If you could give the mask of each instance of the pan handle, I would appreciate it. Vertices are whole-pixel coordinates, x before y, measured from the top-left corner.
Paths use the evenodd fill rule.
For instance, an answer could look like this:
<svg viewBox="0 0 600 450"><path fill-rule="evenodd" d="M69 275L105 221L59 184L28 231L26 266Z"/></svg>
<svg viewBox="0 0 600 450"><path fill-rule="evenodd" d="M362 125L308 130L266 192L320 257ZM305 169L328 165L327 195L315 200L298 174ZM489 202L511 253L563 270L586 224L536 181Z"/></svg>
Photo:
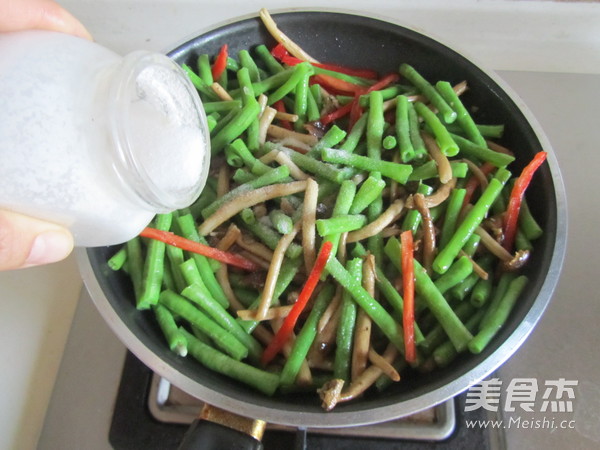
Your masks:
<svg viewBox="0 0 600 450"><path fill-rule="evenodd" d="M265 421L251 419L237 415L209 405L205 405L200 415L192 424L186 433L180 445L178 450L190 450L194 449L211 450L233 449L246 450L263 450L261 441L266 425Z"/></svg>

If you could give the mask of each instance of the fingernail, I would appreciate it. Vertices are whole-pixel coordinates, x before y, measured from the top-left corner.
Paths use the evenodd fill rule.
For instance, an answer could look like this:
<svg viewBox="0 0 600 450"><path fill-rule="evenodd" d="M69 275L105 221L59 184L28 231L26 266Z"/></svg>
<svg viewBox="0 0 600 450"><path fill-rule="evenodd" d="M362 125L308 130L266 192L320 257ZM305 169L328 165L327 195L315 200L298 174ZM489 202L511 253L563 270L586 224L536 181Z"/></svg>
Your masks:
<svg viewBox="0 0 600 450"><path fill-rule="evenodd" d="M73 241L71 237L68 233L60 231L47 231L38 235L34 240L32 247L25 263L27 265L37 265L50 263L62 260L69 255L73 247Z"/></svg>

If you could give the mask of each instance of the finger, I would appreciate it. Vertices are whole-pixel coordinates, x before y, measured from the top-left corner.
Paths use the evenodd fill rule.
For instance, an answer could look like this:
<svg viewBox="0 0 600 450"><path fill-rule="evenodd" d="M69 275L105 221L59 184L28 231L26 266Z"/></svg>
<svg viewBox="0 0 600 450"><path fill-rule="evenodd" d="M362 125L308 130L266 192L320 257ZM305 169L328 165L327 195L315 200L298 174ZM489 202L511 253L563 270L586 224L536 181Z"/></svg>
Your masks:
<svg viewBox="0 0 600 450"><path fill-rule="evenodd" d="M0 270L10 270L55 262L63 259L69 255L73 247L73 238L69 231L60 226L8 211L0 210Z"/></svg>
<svg viewBox="0 0 600 450"><path fill-rule="evenodd" d="M0 31L5 32L36 29L63 32L81 37L87 39L92 40L91 35L79 21L65 9L58 4L51 0L0 0Z"/></svg>

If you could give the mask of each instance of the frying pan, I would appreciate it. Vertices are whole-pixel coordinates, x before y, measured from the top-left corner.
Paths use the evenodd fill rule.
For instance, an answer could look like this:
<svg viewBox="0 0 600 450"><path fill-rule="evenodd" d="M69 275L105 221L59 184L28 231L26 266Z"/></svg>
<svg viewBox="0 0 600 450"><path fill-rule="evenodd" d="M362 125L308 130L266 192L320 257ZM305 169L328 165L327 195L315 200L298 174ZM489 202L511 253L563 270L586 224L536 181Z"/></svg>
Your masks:
<svg viewBox="0 0 600 450"><path fill-rule="evenodd" d="M478 355L464 354L448 367L427 374L408 373L383 394L372 393L356 401L338 405L332 412L323 412L317 395L278 395L267 397L241 384L206 369L191 358L182 358L169 351L152 315L135 309L131 284L122 273L111 271L105 263L117 248L109 247L79 249L78 258L84 282L101 314L118 336L137 357L154 371L188 393L216 407L247 417L263 419L269 422L298 427L334 427L355 426L392 420L427 408L453 397L484 378L506 361L526 339L547 306L557 282L565 251L566 233L566 207L564 190L556 159L545 136L526 106L495 74L484 70L459 53L429 37L403 26L362 14L330 11L294 11L272 14L279 27L318 60L357 67L372 68L383 74L397 70L401 62L412 64L429 80L468 81L469 89L464 95L464 103L478 107L474 114L477 123L504 124L506 131L500 143L514 150L518 158L511 168L514 174L541 149L548 151L548 164L543 165L528 190L531 209L543 227L544 235L538 240L526 271L531 281L506 323L485 351ZM223 43L228 43L231 55L260 43L275 44L255 15L237 20L205 32L175 48L169 55L179 63L186 63L193 67L198 53L216 54Z"/></svg>

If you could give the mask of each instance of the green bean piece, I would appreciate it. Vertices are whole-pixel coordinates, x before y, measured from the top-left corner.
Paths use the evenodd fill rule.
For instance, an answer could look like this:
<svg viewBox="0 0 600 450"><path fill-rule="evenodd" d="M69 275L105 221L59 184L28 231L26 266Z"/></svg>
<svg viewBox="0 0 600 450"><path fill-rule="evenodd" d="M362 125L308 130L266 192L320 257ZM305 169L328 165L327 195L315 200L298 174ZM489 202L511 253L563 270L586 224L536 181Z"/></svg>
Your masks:
<svg viewBox="0 0 600 450"><path fill-rule="evenodd" d="M381 153L384 124L383 101L381 92L377 91L374 91L369 94L369 108L366 133L367 143L367 156L373 160L381 159Z"/></svg>
<svg viewBox="0 0 600 450"><path fill-rule="evenodd" d="M184 262L184 253L182 249L170 245L166 245L166 254L169 265L173 279L174 286L176 291L179 292L186 286L185 280L179 268L179 265Z"/></svg>
<svg viewBox="0 0 600 450"><path fill-rule="evenodd" d="M401 158L402 162L407 163L411 161L415 158L415 152L410 138L410 134L408 106L409 101L407 97L403 95L399 95L396 99L396 121L395 125L396 135L398 140Z"/></svg>
<svg viewBox="0 0 600 450"><path fill-rule="evenodd" d="M348 291L344 291L342 297L341 314L336 336L336 346L334 362L334 378L338 378L349 382L352 356L353 340L355 329L357 314L357 306ZM350 260L347 264L347 272L359 283L361 283L362 275L362 260L358 258Z"/></svg>
<svg viewBox="0 0 600 450"><path fill-rule="evenodd" d="M260 109L258 102L246 104L227 125L224 126L211 140L211 151L212 155L218 154L226 145L230 143L242 134L258 116Z"/></svg>
<svg viewBox="0 0 600 450"><path fill-rule="evenodd" d="M269 213L269 217L274 227L279 233L283 234L287 234L291 232L293 228L294 224L292 218L279 209L274 209Z"/></svg>
<svg viewBox="0 0 600 450"><path fill-rule="evenodd" d="M249 168L254 175L262 175L271 170L271 168L255 157L242 139L237 139L225 148L225 155L229 166L234 167L240 167L245 166Z"/></svg>
<svg viewBox="0 0 600 450"><path fill-rule="evenodd" d="M107 260L107 264L110 269L114 271L120 270L124 265L127 259L127 253L126 248L127 247L123 246Z"/></svg>
<svg viewBox="0 0 600 450"><path fill-rule="evenodd" d="M313 67L307 62L302 62L293 67L293 72L287 80L268 96L267 104L271 105L280 100L295 89L296 85L305 77L307 73L313 73Z"/></svg>
<svg viewBox="0 0 600 450"><path fill-rule="evenodd" d="M473 265L468 256L463 256L458 258L445 273L437 278L434 283L439 291L443 294L447 292L460 283L473 273Z"/></svg>
<svg viewBox="0 0 600 450"><path fill-rule="evenodd" d="M322 160L327 162L346 165L362 170L379 172L384 176L393 180L401 184L406 184L412 171L412 166L383 160L375 160L369 157L348 153L342 150L326 148L321 151Z"/></svg>
<svg viewBox="0 0 600 450"><path fill-rule="evenodd" d="M243 223L242 226L251 232L263 243L268 247L274 251L281 238L281 234L266 224L256 220L254 223ZM293 242L288 247L285 254L288 258L295 259L301 255L303 251L301 246Z"/></svg>
<svg viewBox="0 0 600 450"><path fill-rule="evenodd" d="M476 124L477 131L485 138L492 138L497 139L502 138L505 128L503 124L496 125L484 124ZM456 124L448 125L447 124L447 128L451 133L465 135L464 129ZM487 141L484 146L487 147Z"/></svg>
<svg viewBox="0 0 600 450"><path fill-rule="evenodd" d="M158 304L153 306L154 313L157 321L169 346L170 350L180 356L187 356L187 340L184 335L180 331L176 323L171 312L166 308L160 304Z"/></svg>
<svg viewBox="0 0 600 450"><path fill-rule="evenodd" d="M126 243L127 257L129 275L132 281L136 303L140 297L142 290L142 284L144 265L144 259L142 253L141 237L137 236Z"/></svg>
<svg viewBox="0 0 600 450"><path fill-rule="evenodd" d="M254 105L258 105L252 86L252 81L254 81L252 73L250 69L244 65L237 73L236 75L241 88L241 93L242 103L244 106L252 104ZM248 126L246 134L246 140L248 148L253 151L258 150L260 144L259 139L259 113L258 111L255 117ZM249 57L252 64L253 60Z"/></svg>
<svg viewBox="0 0 600 450"><path fill-rule="evenodd" d="M321 111L323 106L323 98L322 91L320 85L316 84L310 86L310 90L312 94L312 95L315 100L317 107L318 110Z"/></svg>
<svg viewBox="0 0 600 450"><path fill-rule="evenodd" d="M493 274L488 270L488 279L479 279L473 289L471 293L470 299L470 303L477 308L481 308L488 301L491 296L493 288Z"/></svg>
<svg viewBox="0 0 600 450"><path fill-rule="evenodd" d="M255 361L259 361L263 350L262 347L255 338L245 332L239 323L217 302L210 296L206 294L205 290L200 286L196 284L192 284L182 290L181 295L199 305L202 311L206 313L216 323L226 330L247 348L249 357Z"/></svg>
<svg viewBox="0 0 600 450"><path fill-rule="evenodd" d="M303 170L314 174L317 176L338 184L342 182L348 177L347 174L331 165L320 161L306 154L306 155L293 150L282 149L290 158L291 160Z"/></svg>
<svg viewBox="0 0 600 450"><path fill-rule="evenodd" d="M307 94L307 121L312 122L319 120L320 116L320 111L316 100L310 85Z"/></svg>
<svg viewBox="0 0 600 450"><path fill-rule="evenodd" d="M391 135L386 135L388 136L385 136L382 142L382 145L385 150L390 150L396 147L397 145L397 141L396 137Z"/></svg>
<svg viewBox="0 0 600 450"><path fill-rule="evenodd" d="M438 322L431 331L429 331L420 345L420 348L427 354L433 353L435 349L446 342L449 342L454 350L454 346L451 341L448 341L448 338L442 326ZM454 310L455 313L460 320L465 321L474 313L475 309L469 302L461 302ZM476 330L470 331L472 333L476 332ZM466 322L464 326L467 326Z"/></svg>
<svg viewBox="0 0 600 450"><path fill-rule="evenodd" d="M445 214L444 222L442 228L438 245L439 248L443 248L448 242L455 231L460 213L466 193L466 189L455 189L451 192Z"/></svg>
<svg viewBox="0 0 600 450"><path fill-rule="evenodd" d="M269 168L269 171L255 179L239 186L233 189L202 210L201 214L206 219L216 212L221 206L243 193L283 181L287 177L289 176L289 169L285 166L279 166L275 168Z"/></svg>
<svg viewBox="0 0 600 450"><path fill-rule="evenodd" d="M281 372L280 379L280 384L284 386L287 385L293 385L303 362L305 359L317 334L318 323L330 302L333 296L335 288L331 284L327 284L319 293L315 301L312 309L295 340L290 353Z"/></svg>
<svg viewBox="0 0 600 450"><path fill-rule="evenodd" d="M203 281L213 298L219 302L225 308L229 307L229 302L221 286L216 278L208 260L205 256L196 253L192 253L191 256L197 266ZM176 220L182 232L182 235L186 238L196 242L202 242L197 230L195 222L193 218L189 213L178 217Z"/></svg>
<svg viewBox="0 0 600 450"><path fill-rule="evenodd" d="M404 76L409 81L420 91L443 116L445 123L449 124L455 121L457 117L457 115L448 104L430 83L419 73L411 66L405 63L402 63L399 69L400 74Z"/></svg>
<svg viewBox="0 0 600 450"><path fill-rule="evenodd" d="M336 258L330 257L327 263L326 268L331 275L354 299L359 306L363 309L376 325L380 328L382 332L403 355L404 351L404 345L402 327L392 317L349 273Z"/></svg>
<svg viewBox="0 0 600 450"><path fill-rule="evenodd" d="M406 215L403 222L402 227L403 231L411 230L414 236L421 222L421 215L416 208L409 211ZM426 196L431 194L433 192L433 188L425 184L420 184L417 189L417 192Z"/></svg>
<svg viewBox="0 0 600 450"><path fill-rule="evenodd" d="M490 318L492 314L496 309L503 297L507 291L510 284L516 277L516 274L513 272L504 272L500 277L497 285L489 304L487 308L485 308L485 313L483 317L480 325L480 329L488 325Z"/></svg>
<svg viewBox="0 0 600 450"><path fill-rule="evenodd" d="M464 131L467 138L476 144L483 147L487 147L487 143L481 134L474 121L450 83L446 81L438 81L436 84L436 89L444 99L457 114L456 121L458 124Z"/></svg>
<svg viewBox="0 0 600 450"><path fill-rule="evenodd" d="M440 274L444 273L448 268L456 257L466 242L480 224L496 198L502 190L506 181L504 172L500 174L500 180L498 174L490 180L489 184L475 204L468 212L465 217L448 243L438 254L434 260L432 266L435 271Z"/></svg>
<svg viewBox="0 0 600 450"><path fill-rule="evenodd" d="M211 370L246 384L269 396L273 395L279 384L279 376L274 373L265 371L236 360L224 354L204 343L182 328L182 332L188 341L188 353L203 365Z"/></svg>
<svg viewBox="0 0 600 450"><path fill-rule="evenodd" d="M361 228L367 224L367 217L359 214L355 215L343 214L345 215L340 215L326 219L318 219L316 222L316 227L319 234L322 237L356 230Z"/></svg>
<svg viewBox="0 0 600 450"><path fill-rule="evenodd" d="M357 147L360 140L365 132L367 125L368 114L363 114L355 123L350 131L347 135L346 139L340 147L341 150L351 153L355 151Z"/></svg>
<svg viewBox="0 0 600 450"><path fill-rule="evenodd" d="M470 342L468 347L471 352L477 354L483 351L507 320L519 296L526 286L528 282L528 277L521 275L510 282L508 288L495 309L490 315L488 320L484 326L480 327L479 331Z"/></svg>
<svg viewBox="0 0 600 450"><path fill-rule="evenodd" d="M207 126L210 134L213 131L217 124L217 118L211 114L210 113L207 117Z"/></svg>
<svg viewBox="0 0 600 450"><path fill-rule="evenodd" d="M201 95L202 99L208 101L218 101L219 98L209 85L206 84L190 67L185 64L181 64L183 69L194 86Z"/></svg>
<svg viewBox="0 0 600 450"><path fill-rule="evenodd" d="M247 69L251 82L256 82L260 81L260 75L258 67L250 54L247 50L243 49L238 52L238 57L241 68Z"/></svg>
<svg viewBox="0 0 600 450"><path fill-rule="evenodd" d="M241 107L233 107L229 109L226 115L225 115L218 120L216 125L211 132L211 139L215 136L230 123L231 123L234 118L238 115L241 110Z"/></svg>
<svg viewBox="0 0 600 450"><path fill-rule="evenodd" d="M166 243L153 239L148 243L146 256L143 269L142 286L140 297L138 299L136 307L141 310L148 309L158 302L164 271L164 263ZM173 217L171 213L157 215L155 219L155 227L160 230L169 231Z"/></svg>
<svg viewBox="0 0 600 450"><path fill-rule="evenodd" d="M376 198L380 197L381 193L387 184L376 173L370 175L361 185L354 198L348 213L353 215L362 213Z"/></svg>
<svg viewBox="0 0 600 450"><path fill-rule="evenodd" d="M160 303L170 310L197 327L211 338L218 347L233 358L240 360L248 356L248 349L227 330L223 328L207 315L196 307L188 300L180 295L168 290L164 290L160 295Z"/></svg>
<svg viewBox="0 0 600 450"><path fill-rule="evenodd" d="M351 180L346 180L341 185L331 216L333 218L347 215L350 207L356 194L356 186ZM332 241L332 246L331 255L336 255L341 234L342 232L325 235L323 236L325 241Z"/></svg>
<svg viewBox="0 0 600 450"><path fill-rule="evenodd" d="M456 357L458 353L451 342L447 341L433 351L433 357L437 366L442 368L448 366ZM465 325L470 332L475 333L483 315L484 311L482 310L477 310L465 323Z"/></svg>
<svg viewBox="0 0 600 450"><path fill-rule="evenodd" d="M459 147L458 146L450 134L434 112L429 109L425 104L417 101L414 105L416 112L423 120L426 125L430 128L434 135L437 144L442 152L447 156L451 157L457 155L459 151Z"/></svg>
<svg viewBox="0 0 600 450"><path fill-rule="evenodd" d="M226 70L234 72L236 72L240 69L240 65L237 60L236 60L230 56L228 56L226 60Z"/></svg>
<svg viewBox="0 0 600 450"><path fill-rule="evenodd" d="M295 131L303 131L308 107L309 81L311 75L310 72L306 72L297 83L294 90L294 101L292 107L292 112L298 116L298 120L294 124Z"/></svg>
<svg viewBox="0 0 600 450"><path fill-rule="evenodd" d="M214 80L213 79L210 58L208 54L202 54L198 56L197 63L197 68L198 74L203 81L209 86L213 84Z"/></svg>
<svg viewBox="0 0 600 450"><path fill-rule="evenodd" d="M330 148L335 146L342 142L346 136L347 133L336 125L334 123L330 128L323 136L319 141L311 150L310 154L317 155L323 148Z"/></svg>
<svg viewBox="0 0 600 450"><path fill-rule="evenodd" d="M473 256L479 247L481 239L479 235L473 234L467 240L465 244L462 248L462 250L465 254L469 256Z"/></svg>
<svg viewBox="0 0 600 450"><path fill-rule="evenodd" d="M268 49L265 44L260 44L255 48L255 52L262 61L268 70L271 74L275 74L281 72L285 70L283 66L275 59Z"/></svg>
<svg viewBox="0 0 600 450"><path fill-rule="evenodd" d="M208 293L209 292L205 285L201 275L199 271L195 261L191 258L190 258L179 264L179 269L187 285L196 284L203 285Z"/></svg>
<svg viewBox="0 0 600 450"><path fill-rule="evenodd" d="M531 213L528 203L525 198L523 198L521 204L519 212L519 220L518 218L519 227L523 233L525 237L529 240L534 240L539 238L543 234L543 230Z"/></svg>
<svg viewBox="0 0 600 450"><path fill-rule="evenodd" d="M458 146L461 154L470 159L489 162L490 163L497 167L505 167L516 159L510 155L492 150L486 147L482 147L475 144L469 140L455 134L450 134Z"/></svg>
<svg viewBox="0 0 600 450"><path fill-rule="evenodd" d="M517 250L529 250L529 251L533 250L533 246L531 242L523 232L520 228L518 228L516 233L515 240L515 246Z"/></svg>
<svg viewBox="0 0 600 450"><path fill-rule="evenodd" d="M173 276L170 265L165 265L163 270L163 274L161 283L161 287L163 290L166 289L173 290L173 291L177 290L177 288L174 281Z"/></svg>
<svg viewBox="0 0 600 450"><path fill-rule="evenodd" d="M241 287L234 287L233 290L236 297L243 305L247 308L254 302L258 294L255 290L250 289Z"/></svg>
<svg viewBox="0 0 600 450"><path fill-rule="evenodd" d="M439 177L439 172L435 161L430 160L415 168L409 177L407 181L420 181ZM469 171L468 166L466 163L458 161L450 161L453 177L459 178L465 178Z"/></svg>
<svg viewBox="0 0 600 450"><path fill-rule="evenodd" d="M420 160L424 159L428 154L426 147L420 133L421 129L418 116L416 111L412 102L409 102L408 107L409 129L410 138L415 154L415 159ZM437 171L436 174L437 177Z"/></svg>

